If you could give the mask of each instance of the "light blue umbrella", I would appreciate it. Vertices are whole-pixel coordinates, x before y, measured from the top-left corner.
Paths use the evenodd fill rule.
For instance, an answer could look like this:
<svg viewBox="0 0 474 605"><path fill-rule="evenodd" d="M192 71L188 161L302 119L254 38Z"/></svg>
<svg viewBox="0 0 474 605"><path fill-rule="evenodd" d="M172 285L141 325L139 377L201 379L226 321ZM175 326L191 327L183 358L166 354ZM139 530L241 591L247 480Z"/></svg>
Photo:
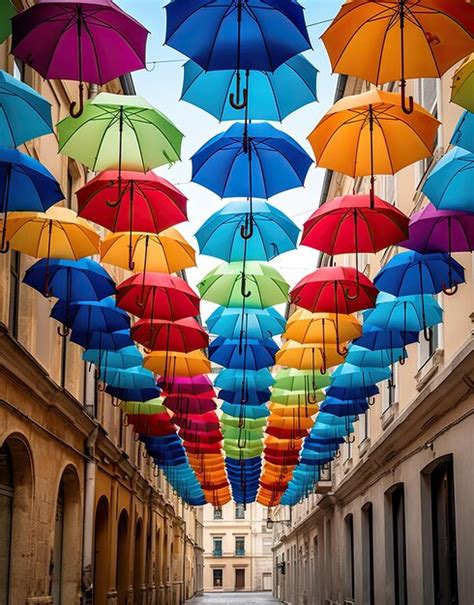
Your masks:
<svg viewBox="0 0 474 605"><path fill-rule="evenodd" d="M241 308L228 308L220 306L211 315L206 322L208 329L211 334L215 334L229 338L239 338L242 330L247 338L261 340L280 334L285 330L286 322L285 318L273 308L269 307L264 309L246 309L243 313Z"/></svg>
<svg viewBox="0 0 474 605"><path fill-rule="evenodd" d="M247 260L264 260L268 261L283 253L296 248L300 230L294 222L282 212L273 206L261 200L253 200L252 209L248 201L233 201L228 203L221 209L209 217L195 234L201 254L217 257L229 262L243 260L245 255ZM250 231L251 235L248 239L242 238L242 232Z"/></svg>
<svg viewBox="0 0 474 605"><path fill-rule="evenodd" d="M465 111L459 120L453 133L450 143L452 145L474 153L474 114L468 111Z"/></svg>
<svg viewBox="0 0 474 605"><path fill-rule="evenodd" d="M343 363L335 369L332 375L332 385L340 387L350 388L359 387L365 387L369 385L373 385L379 382L390 379L392 374L391 370L387 368L374 367L370 368L363 368L347 363Z"/></svg>
<svg viewBox="0 0 474 605"><path fill-rule="evenodd" d="M428 294L396 297L386 293L382 293L378 295L376 307L374 309L364 312L364 320L367 324L376 326L381 329L407 331L420 331L443 322L443 311L441 307L434 297Z"/></svg>
<svg viewBox="0 0 474 605"><path fill-rule="evenodd" d="M120 369L108 367L102 369L100 373L100 380L112 387L123 389L136 389L151 388L155 386L155 379L153 373L141 367L135 367L127 369Z"/></svg>
<svg viewBox="0 0 474 605"><path fill-rule="evenodd" d="M136 346L130 346L114 351L95 349L89 349L83 352L83 360L105 369L127 369L142 366L143 362L143 356L137 348Z"/></svg>
<svg viewBox="0 0 474 605"><path fill-rule="evenodd" d="M0 146L15 148L27 141L53 132L50 103L37 92L23 82L0 70Z"/></svg>
<svg viewBox="0 0 474 605"><path fill-rule="evenodd" d="M474 153L458 147L454 147L438 162L428 177L422 189L423 192L438 209L474 212L474 199L472 189L472 184L474 180Z"/></svg>
<svg viewBox="0 0 474 605"><path fill-rule="evenodd" d="M267 417L271 414L266 406L267 405L249 405L241 406L243 405L229 403L224 401L221 405L220 410L230 416L237 417L242 416L242 407L245 411L244 414L245 418L257 419Z"/></svg>
<svg viewBox="0 0 474 605"><path fill-rule="evenodd" d="M291 113L307 104L317 101L316 87L318 70L302 55L295 55L273 72L267 71L247 71L244 77L244 85L247 90L248 100L247 112L242 108L234 108L228 101L229 91L236 89L237 70L206 71L191 60L184 65L184 77L182 99L206 111L221 121L233 121L247 119L281 121Z"/></svg>
<svg viewBox="0 0 474 605"><path fill-rule="evenodd" d="M349 347L349 352L346 358L346 362L361 367L386 367L398 361L400 357L404 359L408 356L405 348L401 347L389 349L382 349L373 351L357 345L351 344Z"/></svg>
<svg viewBox="0 0 474 605"><path fill-rule="evenodd" d="M241 388L243 380L247 384L249 389L256 390L266 389L274 384L274 380L270 372L267 368L257 370L223 369L217 376L214 383L215 387L227 390L234 390L237 388Z"/></svg>

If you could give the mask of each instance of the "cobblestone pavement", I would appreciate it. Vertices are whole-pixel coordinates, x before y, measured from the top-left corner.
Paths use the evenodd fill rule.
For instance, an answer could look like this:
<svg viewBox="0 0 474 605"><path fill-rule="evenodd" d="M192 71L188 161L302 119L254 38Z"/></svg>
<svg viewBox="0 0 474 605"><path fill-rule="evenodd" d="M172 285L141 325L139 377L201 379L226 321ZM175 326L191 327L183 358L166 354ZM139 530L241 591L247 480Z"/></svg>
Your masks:
<svg viewBox="0 0 474 605"><path fill-rule="evenodd" d="M270 592L260 592L256 593L244 592L233 592L229 593L206 593L201 597L194 598L186 603L190 605L276 605L280 602L273 598Z"/></svg>

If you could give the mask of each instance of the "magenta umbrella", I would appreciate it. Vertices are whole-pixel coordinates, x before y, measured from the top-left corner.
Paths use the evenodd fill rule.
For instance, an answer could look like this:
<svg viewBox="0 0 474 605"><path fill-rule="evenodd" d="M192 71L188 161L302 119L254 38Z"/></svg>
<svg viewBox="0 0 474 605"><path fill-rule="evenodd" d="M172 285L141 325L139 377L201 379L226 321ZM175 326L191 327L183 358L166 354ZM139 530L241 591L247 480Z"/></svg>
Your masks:
<svg viewBox="0 0 474 605"><path fill-rule="evenodd" d="M168 395L183 396L189 396L201 398L213 398L216 396L212 381L205 375L198 375L191 377L169 377L166 379L162 378L158 379L158 384Z"/></svg>
<svg viewBox="0 0 474 605"><path fill-rule="evenodd" d="M80 103L79 110L74 112L75 102L71 103L70 112L75 118L82 114L84 103L83 95L84 87L83 81L101 85L127 73L145 67L145 53L148 31L139 23L122 10L111 0L39 0L36 4L15 16L12 20L12 54L33 68L45 79L65 79L79 81Z"/></svg>

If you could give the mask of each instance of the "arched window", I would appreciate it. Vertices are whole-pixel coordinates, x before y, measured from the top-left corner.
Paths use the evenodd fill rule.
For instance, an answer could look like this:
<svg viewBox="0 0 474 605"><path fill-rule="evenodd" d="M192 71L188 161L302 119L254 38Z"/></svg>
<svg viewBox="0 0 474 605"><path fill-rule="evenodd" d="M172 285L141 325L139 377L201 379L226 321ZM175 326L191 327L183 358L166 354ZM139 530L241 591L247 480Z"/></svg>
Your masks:
<svg viewBox="0 0 474 605"><path fill-rule="evenodd" d="M107 600L108 582L109 541L109 504L106 496L101 496L97 504L95 522L95 547L94 570L94 605L106 605Z"/></svg>
<svg viewBox="0 0 474 605"><path fill-rule="evenodd" d="M126 605L127 600L129 569L129 556L128 531L129 519L127 511L123 509L120 515L118 524L117 541L117 552L116 575L117 601L117 605Z"/></svg>
<svg viewBox="0 0 474 605"><path fill-rule="evenodd" d="M4 605L8 605L9 601L10 556L11 547L12 522L14 489L12 460L9 447L5 444L0 449L0 604Z"/></svg>

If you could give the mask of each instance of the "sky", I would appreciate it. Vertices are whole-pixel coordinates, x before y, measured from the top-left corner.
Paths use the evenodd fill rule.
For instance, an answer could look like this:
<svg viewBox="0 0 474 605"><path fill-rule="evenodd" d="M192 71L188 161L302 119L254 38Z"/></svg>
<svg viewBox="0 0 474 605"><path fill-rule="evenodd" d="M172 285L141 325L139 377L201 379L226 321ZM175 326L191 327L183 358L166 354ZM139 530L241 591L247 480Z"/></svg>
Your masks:
<svg viewBox="0 0 474 605"><path fill-rule="evenodd" d="M182 67L187 58L173 49L163 45L165 34L165 0L118 0L120 6L144 25L150 32L147 50L148 62L159 61L154 65L149 65L150 71L143 70L132 74L137 93L145 98L171 119L185 135L182 151L182 162L170 167L159 168L156 172L179 187L188 198L188 222L176 226L197 250L197 243L193 236L196 231L209 216L221 208L229 200L221 200L218 196L197 184L191 183L191 156L211 137L229 127L229 122L219 123L215 118L191 104L180 101L183 72ZM303 54L319 69L318 84L318 103L311 104L290 115L282 124L274 123L273 125L289 134L314 157L306 138L320 119L332 104L337 76L332 76L327 54L319 38L329 23L319 23L334 18L343 0L299 0L305 8L306 24L319 24L308 27L314 49ZM290 216L300 228L318 204L325 171L313 166L308 173L304 188L295 189L272 197L269 202ZM310 248L300 247L295 251L291 251L276 258L271 263L287 280L292 287L304 276L316 268L318 253ZM197 268L186 270L190 285L195 286L206 273L220 263L219 259L198 255ZM212 311L214 306L203 302L202 313L205 319Z"/></svg>

